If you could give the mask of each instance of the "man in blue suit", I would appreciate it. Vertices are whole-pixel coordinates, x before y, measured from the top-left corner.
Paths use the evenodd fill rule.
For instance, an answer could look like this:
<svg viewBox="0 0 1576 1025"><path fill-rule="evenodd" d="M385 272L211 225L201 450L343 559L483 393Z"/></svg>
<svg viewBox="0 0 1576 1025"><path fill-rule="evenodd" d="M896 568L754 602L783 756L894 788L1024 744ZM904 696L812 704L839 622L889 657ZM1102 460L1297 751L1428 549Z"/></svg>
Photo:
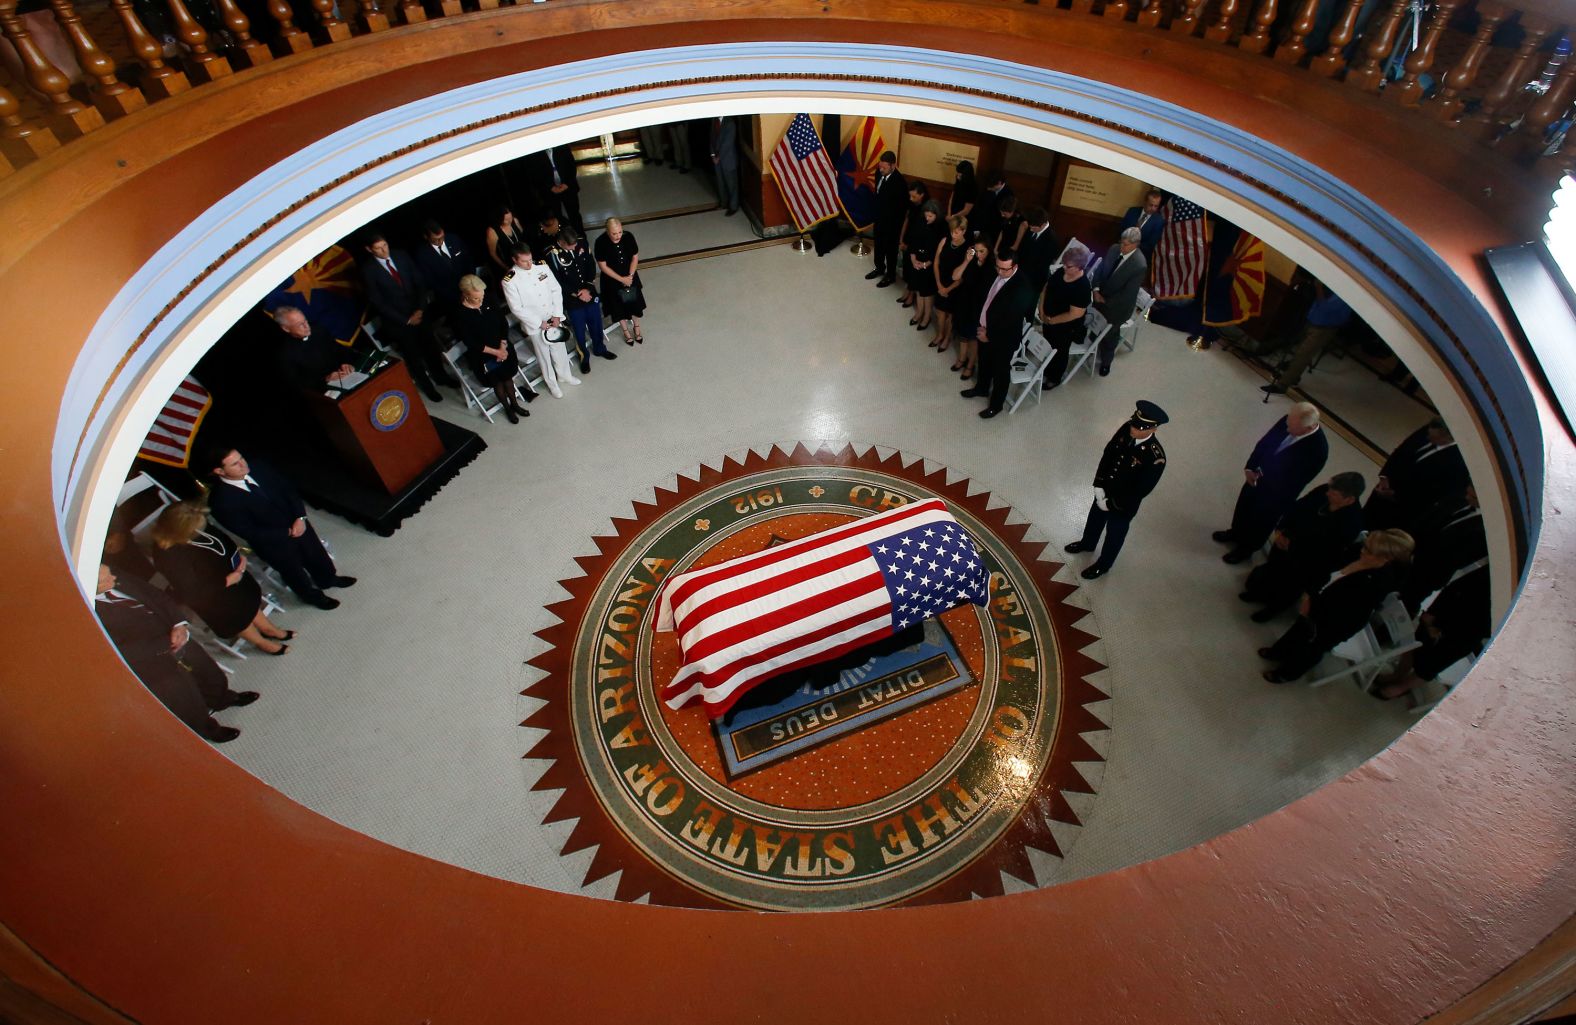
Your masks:
<svg viewBox="0 0 1576 1025"><path fill-rule="evenodd" d="M340 575L305 514L301 498L289 481L263 463L250 463L236 449L228 449L211 466L216 481L210 489L209 504L216 519L227 529L243 539L258 556L274 567L294 592L305 601L326 611L339 607L339 601L323 593L326 588L352 586L357 578Z"/></svg>
<svg viewBox="0 0 1576 1025"><path fill-rule="evenodd" d="M1328 441L1321 431L1319 410L1310 403L1296 403L1258 442L1245 465L1243 483L1236 503L1230 528L1213 532L1213 540L1232 546L1222 559L1229 563L1239 563L1247 560L1264 545L1277 522L1289 511L1305 488L1323 470L1328 454Z"/></svg>
<svg viewBox="0 0 1576 1025"><path fill-rule="evenodd" d="M1129 208L1125 214L1121 223L1121 229L1138 228L1140 232L1139 249L1147 263L1152 261L1152 255L1164 231L1166 220L1162 207L1163 195L1159 190L1151 189L1146 195L1143 205Z"/></svg>

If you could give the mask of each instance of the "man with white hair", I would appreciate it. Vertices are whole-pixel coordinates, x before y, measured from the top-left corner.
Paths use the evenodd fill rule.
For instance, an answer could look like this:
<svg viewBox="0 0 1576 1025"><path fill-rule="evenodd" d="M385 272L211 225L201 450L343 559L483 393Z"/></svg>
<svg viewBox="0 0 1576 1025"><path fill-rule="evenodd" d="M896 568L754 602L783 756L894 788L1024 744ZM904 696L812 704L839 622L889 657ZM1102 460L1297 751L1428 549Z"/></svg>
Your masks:
<svg viewBox="0 0 1576 1025"><path fill-rule="evenodd" d="M509 311L531 342L546 388L556 398L563 398L562 382L578 386L581 382L574 374L565 341L550 341L544 336L547 328L561 328L564 321L563 294L558 281L546 265L536 263L529 249L522 247L513 253L514 266L502 279L501 288Z"/></svg>
<svg viewBox="0 0 1576 1025"><path fill-rule="evenodd" d="M1230 528L1213 532L1213 540L1232 546L1223 559L1232 564L1245 561L1263 546L1280 518L1289 510L1306 487L1322 471L1328 456L1328 441L1321 431L1319 410L1309 402L1293 404L1286 416L1277 421L1255 446L1244 468L1244 482L1239 493Z"/></svg>
<svg viewBox="0 0 1576 1025"><path fill-rule="evenodd" d="M1148 273L1148 263L1140 248L1142 233L1136 226L1122 230L1119 243L1110 247L1094 275L1094 306L1111 325L1098 343L1098 372L1100 376L1108 376L1119 339L1120 328L1134 314L1139 293Z"/></svg>

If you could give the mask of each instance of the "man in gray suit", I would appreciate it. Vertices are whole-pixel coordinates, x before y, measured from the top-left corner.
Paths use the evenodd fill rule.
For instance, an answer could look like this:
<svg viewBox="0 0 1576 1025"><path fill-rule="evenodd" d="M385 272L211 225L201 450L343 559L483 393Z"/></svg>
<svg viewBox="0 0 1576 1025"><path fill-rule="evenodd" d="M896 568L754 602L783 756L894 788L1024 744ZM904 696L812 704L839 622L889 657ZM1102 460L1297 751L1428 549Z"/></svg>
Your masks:
<svg viewBox="0 0 1576 1025"><path fill-rule="evenodd" d="M1108 376L1119 338L1120 328L1134 313L1139 292L1147 276L1148 264L1140 249L1142 233L1137 227L1122 230L1119 243L1110 247L1101 264L1092 283L1094 308L1104 316L1110 325L1098 344L1098 371L1100 376Z"/></svg>

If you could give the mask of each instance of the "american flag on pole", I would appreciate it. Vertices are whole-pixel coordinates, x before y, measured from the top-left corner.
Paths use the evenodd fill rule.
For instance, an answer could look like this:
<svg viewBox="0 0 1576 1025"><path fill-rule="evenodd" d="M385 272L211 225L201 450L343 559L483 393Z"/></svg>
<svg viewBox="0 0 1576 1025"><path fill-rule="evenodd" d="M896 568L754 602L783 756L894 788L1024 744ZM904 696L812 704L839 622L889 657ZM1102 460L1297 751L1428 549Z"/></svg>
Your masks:
<svg viewBox="0 0 1576 1025"><path fill-rule="evenodd" d="M1154 253L1154 296L1157 300L1194 298L1208 260L1208 247L1205 236L1205 210L1197 204L1179 197L1172 197L1166 226Z"/></svg>
<svg viewBox="0 0 1576 1025"><path fill-rule="evenodd" d="M205 415L212 405L211 395L189 374L174 392L156 419L137 455L141 458L176 467L185 467L189 464L191 446L196 433Z"/></svg>
<svg viewBox="0 0 1576 1025"><path fill-rule="evenodd" d="M988 600L988 571L972 540L938 498L912 503L756 553L670 578L659 596L657 630L677 632L684 665L660 694L669 707L680 708L700 698L713 718L722 715L750 688L777 675L835 658L968 601L983 606Z"/></svg>
<svg viewBox="0 0 1576 1025"><path fill-rule="evenodd" d="M802 231L839 214L836 172L807 114L802 113L795 116L784 136L774 149L769 164L798 229Z"/></svg>

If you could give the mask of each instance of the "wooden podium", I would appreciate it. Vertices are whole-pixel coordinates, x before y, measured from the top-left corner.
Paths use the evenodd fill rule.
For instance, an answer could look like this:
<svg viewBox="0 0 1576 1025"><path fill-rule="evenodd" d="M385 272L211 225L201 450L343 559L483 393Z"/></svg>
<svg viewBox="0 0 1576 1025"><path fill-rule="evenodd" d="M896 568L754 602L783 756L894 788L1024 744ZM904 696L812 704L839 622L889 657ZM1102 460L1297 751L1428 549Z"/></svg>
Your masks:
<svg viewBox="0 0 1576 1025"><path fill-rule="evenodd" d="M311 397L312 409L346 468L365 484L395 496L446 455L432 421L403 362L395 359L354 389L337 397L319 393Z"/></svg>

